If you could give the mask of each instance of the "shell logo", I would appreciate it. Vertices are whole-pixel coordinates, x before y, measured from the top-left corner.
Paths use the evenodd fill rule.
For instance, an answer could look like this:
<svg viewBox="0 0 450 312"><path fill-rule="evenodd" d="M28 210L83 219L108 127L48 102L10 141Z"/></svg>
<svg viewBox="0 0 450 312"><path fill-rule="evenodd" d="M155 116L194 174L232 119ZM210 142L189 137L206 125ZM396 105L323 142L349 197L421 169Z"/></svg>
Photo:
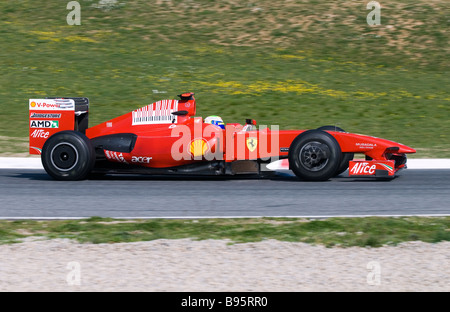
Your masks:
<svg viewBox="0 0 450 312"><path fill-rule="evenodd" d="M33 108L36 107L36 103L34 102L35 101L31 102L30 106Z"/></svg>
<svg viewBox="0 0 450 312"><path fill-rule="evenodd" d="M195 157L202 156L205 154L209 147L207 142L203 139L195 139L190 143L189 147L189 151L191 155Z"/></svg>

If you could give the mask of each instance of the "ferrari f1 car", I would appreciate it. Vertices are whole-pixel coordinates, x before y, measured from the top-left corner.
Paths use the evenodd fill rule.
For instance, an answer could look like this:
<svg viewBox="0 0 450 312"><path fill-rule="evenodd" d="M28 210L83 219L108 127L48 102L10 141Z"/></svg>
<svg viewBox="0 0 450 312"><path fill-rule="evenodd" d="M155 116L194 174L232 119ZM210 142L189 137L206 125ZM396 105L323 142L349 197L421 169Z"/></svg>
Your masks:
<svg viewBox="0 0 450 312"><path fill-rule="evenodd" d="M328 126L307 130L280 130L274 126L257 128L255 120L247 119L245 124L233 123L224 124L218 115L206 118L196 117L196 103L193 92L179 95L179 100L161 100L92 127L88 127L89 103L88 98L50 98L29 100L29 153L40 154L43 166L48 174L57 180L78 180L87 178L91 174L102 174L115 173L217 175L254 174L264 175L267 171L267 165L275 160L285 161L291 171L302 180L315 181L324 181L344 173L347 169L350 176L390 178L399 170L406 167L406 153L416 153L414 149L392 141L364 135L349 133L335 126ZM364 159L354 160L355 153L364 155Z"/></svg>

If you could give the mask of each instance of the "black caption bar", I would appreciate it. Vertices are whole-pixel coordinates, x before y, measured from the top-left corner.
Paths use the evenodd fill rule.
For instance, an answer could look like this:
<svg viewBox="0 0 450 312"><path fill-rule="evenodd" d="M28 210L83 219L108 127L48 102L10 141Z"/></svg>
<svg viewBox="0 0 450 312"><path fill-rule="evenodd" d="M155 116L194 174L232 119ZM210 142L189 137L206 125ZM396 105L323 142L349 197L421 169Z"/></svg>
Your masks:
<svg viewBox="0 0 450 312"><path fill-rule="evenodd" d="M161 302L167 309L181 311L270 311L274 310L283 311L288 311L294 304L298 304L299 299L303 296L307 299L306 293L302 293L254 292L179 292L175 293L159 293L156 300Z"/></svg>

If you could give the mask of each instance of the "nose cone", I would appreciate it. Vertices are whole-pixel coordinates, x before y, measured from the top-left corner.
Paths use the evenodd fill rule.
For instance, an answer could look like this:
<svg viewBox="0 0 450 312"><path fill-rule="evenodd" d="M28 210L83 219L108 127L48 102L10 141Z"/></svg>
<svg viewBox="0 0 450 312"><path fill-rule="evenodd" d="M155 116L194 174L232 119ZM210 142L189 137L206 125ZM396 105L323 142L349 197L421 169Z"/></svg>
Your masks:
<svg viewBox="0 0 450 312"><path fill-rule="evenodd" d="M416 150L412 148L408 147L407 147L405 152L403 153L416 153Z"/></svg>
<svg viewBox="0 0 450 312"><path fill-rule="evenodd" d="M412 148L405 145L399 144L398 145L399 149L398 153L403 153L407 154L412 153L416 153L416 150Z"/></svg>

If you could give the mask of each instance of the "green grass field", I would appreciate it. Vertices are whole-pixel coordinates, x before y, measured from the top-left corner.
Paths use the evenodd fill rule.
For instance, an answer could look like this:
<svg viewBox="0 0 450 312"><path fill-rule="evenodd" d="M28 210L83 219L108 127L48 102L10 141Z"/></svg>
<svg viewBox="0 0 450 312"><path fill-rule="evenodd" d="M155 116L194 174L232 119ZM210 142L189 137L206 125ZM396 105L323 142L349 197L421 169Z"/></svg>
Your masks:
<svg viewBox="0 0 450 312"><path fill-rule="evenodd" d="M368 1L332 1L318 0L284 1L254 0L248 1L226 0L219 1L203 0L81 0L81 25L69 26L66 21L68 1L54 0L42 1L20 0L0 2L0 155L27 155L28 99L49 96L87 96L91 102L89 122L93 125L161 99L174 98L181 92L191 91L196 93L198 115L205 117L210 114L220 115L226 122L242 122L247 118L257 119L259 125L279 125L281 129L296 128L304 129L336 124L348 131L373 135L400 142L418 149L417 157L450 157L449 35L450 19L450 2L446 0L381 0L381 25L369 26L366 21Z"/></svg>
<svg viewBox="0 0 450 312"><path fill-rule="evenodd" d="M10 221L0 220L0 244L20 242L27 238L47 239L62 238L74 239L82 243L115 243L124 242L147 241L158 239L175 239L190 238L195 240L214 239L226 239L233 243L255 242L269 239L322 245L330 247L334 246L345 247L357 246L362 247L379 247L385 245L396 245L403 242L412 241L421 241L431 243L450 241L449 223L450 217L404 217L394 218L376 217L354 218L331 218L319 220L296 218L202 219L171 219L127 220L93 217L88 219L74 220L59 220L47 221L25 220Z"/></svg>

